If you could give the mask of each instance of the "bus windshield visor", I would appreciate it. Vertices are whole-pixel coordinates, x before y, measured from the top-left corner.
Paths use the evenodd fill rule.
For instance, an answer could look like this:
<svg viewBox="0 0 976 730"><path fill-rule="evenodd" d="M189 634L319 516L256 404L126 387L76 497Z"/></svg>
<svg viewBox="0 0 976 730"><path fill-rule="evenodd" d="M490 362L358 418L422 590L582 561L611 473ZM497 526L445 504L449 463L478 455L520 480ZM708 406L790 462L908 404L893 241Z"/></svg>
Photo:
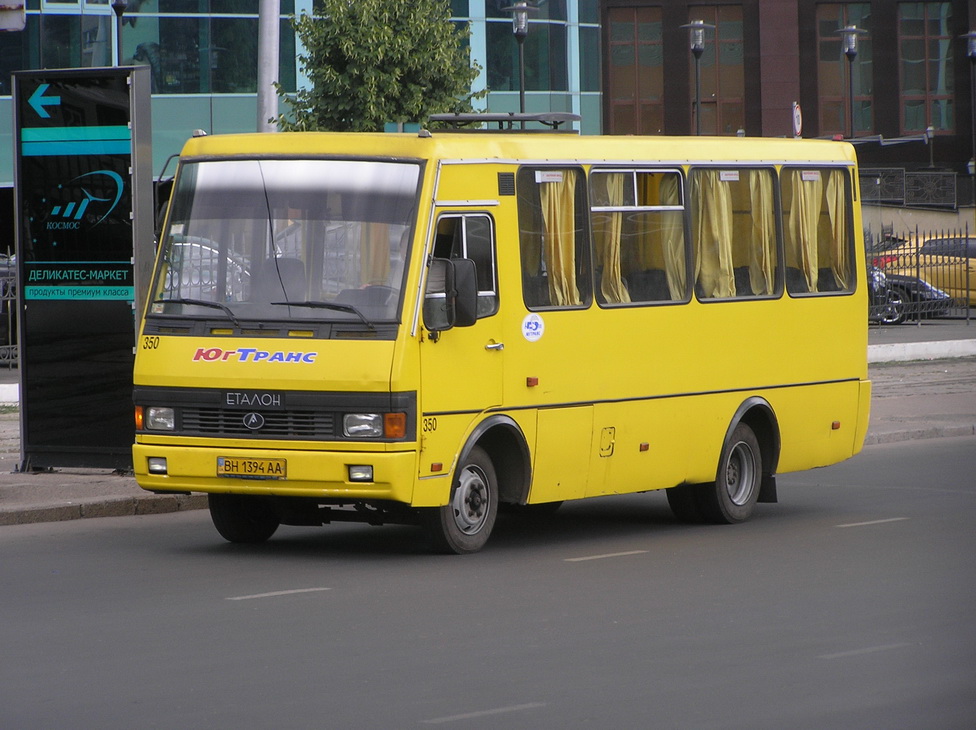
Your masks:
<svg viewBox="0 0 976 730"><path fill-rule="evenodd" d="M411 162L275 159L197 161L182 164L172 198L169 222L162 241L163 250L153 289L151 314L228 318L232 320L320 320L368 323L398 321L407 258L416 214L421 166Z"/></svg>

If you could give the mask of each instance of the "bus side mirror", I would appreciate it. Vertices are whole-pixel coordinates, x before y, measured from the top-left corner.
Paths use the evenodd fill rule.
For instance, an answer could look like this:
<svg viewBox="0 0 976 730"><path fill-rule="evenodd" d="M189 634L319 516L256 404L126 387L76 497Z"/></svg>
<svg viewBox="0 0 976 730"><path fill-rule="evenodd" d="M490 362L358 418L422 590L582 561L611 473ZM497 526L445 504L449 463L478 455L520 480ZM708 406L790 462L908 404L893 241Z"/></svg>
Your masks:
<svg viewBox="0 0 976 730"><path fill-rule="evenodd" d="M455 271L455 326L466 327L474 325L477 320L477 299L478 295L477 268L474 259L461 258L453 260Z"/></svg>
<svg viewBox="0 0 976 730"><path fill-rule="evenodd" d="M425 327L432 332L444 331L456 326L472 326L477 318L477 287L476 266L473 260L434 258L430 265L427 278L427 288L424 301L423 314Z"/></svg>

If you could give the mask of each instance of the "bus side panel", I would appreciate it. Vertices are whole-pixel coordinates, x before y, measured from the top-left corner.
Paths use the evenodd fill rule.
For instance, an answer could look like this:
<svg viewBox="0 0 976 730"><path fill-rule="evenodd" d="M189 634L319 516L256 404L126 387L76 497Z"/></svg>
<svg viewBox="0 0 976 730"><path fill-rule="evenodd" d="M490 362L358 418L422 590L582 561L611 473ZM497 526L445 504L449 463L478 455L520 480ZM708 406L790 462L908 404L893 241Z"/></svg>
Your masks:
<svg viewBox="0 0 976 730"><path fill-rule="evenodd" d="M782 444L777 472L782 473L807 469L836 463L851 457L859 448L859 406L861 383L857 381L781 389L770 395L769 400L778 418Z"/></svg>
<svg viewBox="0 0 976 730"><path fill-rule="evenodd" d="M529 502L537 503L581 498L587 494L588 471L592 446L593 406L565 408L540 409L537 414L538 427L533 458L533 474Z"/></svg>
<svg viewBox="0 0 976 730"><path fill-rule="evenodd" d="M633 402L600 404L596 407L595 430L600 440L592 454L591 478L586 496L628 493L673 486L685 480L688 465L692 460L706 458L700 451L708 440L700 438L702 430L694 422L688 400L666 398Z"/></svg>

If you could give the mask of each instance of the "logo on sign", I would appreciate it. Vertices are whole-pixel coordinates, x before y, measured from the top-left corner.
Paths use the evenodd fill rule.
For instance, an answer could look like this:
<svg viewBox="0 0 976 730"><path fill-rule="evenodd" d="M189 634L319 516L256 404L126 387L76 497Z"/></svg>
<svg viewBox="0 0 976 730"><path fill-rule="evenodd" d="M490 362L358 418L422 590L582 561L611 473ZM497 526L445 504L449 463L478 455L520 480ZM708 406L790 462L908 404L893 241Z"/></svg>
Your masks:
<svg viewBox="0 0 976 730"><path fill-rule="evenodd" d="M94 203L94 210L105 210L92 226L97 226L115 210L121 200L124 189L124 181L118 173L110 170L98 170L80 175L71 180L69 184L85 178L92 178L96 176L108 177L108 182L102 181L103 187L110 189L114 188L114 192L107 197L99 197L95 195L83 185L79 185L82 194L76 199L63 204L56 204L49 209L48 230L78 230L84 217L90 206ZM109 203L106 211L100 203ZM58 188L63 189L64 185Z"/></svg>
<svg viewBox="0 0 976 730"><path fill-rule="evenodd" d="M532 342L538 341L544 334L544 323L542 319L538 314L533 313L528 315L523 319L522 328L522 332L523 336L527 341Z"/></svg>
<svg viewBox="0 0 976 730"><path fill-rule="evenodd" d="M314 352L290 351L292 352L259 350L255 348L241 348L233 350L225 350L221 348L198 348L193 356L192 361L216 362L218 361L229 362L255 363L260 362L304 363L314 363L318 353Z"/></svg>
<svg viewBox="0 0 976 730"><path fill-rule="evenodd" d="M260 430L265 424L265 418L260 413L250 412L245 415L243 419L243 423L245 427L251 430Z"/></svg>

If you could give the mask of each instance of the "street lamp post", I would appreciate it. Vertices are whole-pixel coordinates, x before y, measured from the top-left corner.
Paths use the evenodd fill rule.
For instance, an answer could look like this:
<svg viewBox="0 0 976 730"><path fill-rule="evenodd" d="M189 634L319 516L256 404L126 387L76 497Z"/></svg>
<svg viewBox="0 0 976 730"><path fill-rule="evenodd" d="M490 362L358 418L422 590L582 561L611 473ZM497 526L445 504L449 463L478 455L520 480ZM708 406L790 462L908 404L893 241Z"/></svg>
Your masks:
<svg viewBox="0 0 976 730"><path fill-rule="evenodd" d="M854 61L858 53L858 36L862 34L866 34L866 31L858 28L854 25L848 25L838 31L843 37L843 51L848 60L848 80L849 114L849 138L854 138L854 80L853 67Z"/></svg>
<svg viewBox="0 0 976 730"><path fill-rule="evenodd" d="M122 19L128 5L127 0L113 0L111 6L116 16L117 36L117 60L116 65L121 66L123 55L122 47L123 25Z"/></svg>
<svg viewBox="0 0 976 730"><path fill-rule="evenodd" d="M695 109L696 135L701 135L701 89L700 60L705 48L704 29L715 29L714 25L706 23L702 20L698 19L680 27L689 31L689 45L695 61Z"/></svg>
<svg viewBox="0 0 976 730"><path fill-rule="evenodd" d="M524 42L528 34L528 12L538 10L534 6L530 6L526 0L519 0L513 5L502 9L512 13L513 29L513 34L516 40L518 49L519 83L519 93L520 113L525 114L525 75Z"/></svg>

